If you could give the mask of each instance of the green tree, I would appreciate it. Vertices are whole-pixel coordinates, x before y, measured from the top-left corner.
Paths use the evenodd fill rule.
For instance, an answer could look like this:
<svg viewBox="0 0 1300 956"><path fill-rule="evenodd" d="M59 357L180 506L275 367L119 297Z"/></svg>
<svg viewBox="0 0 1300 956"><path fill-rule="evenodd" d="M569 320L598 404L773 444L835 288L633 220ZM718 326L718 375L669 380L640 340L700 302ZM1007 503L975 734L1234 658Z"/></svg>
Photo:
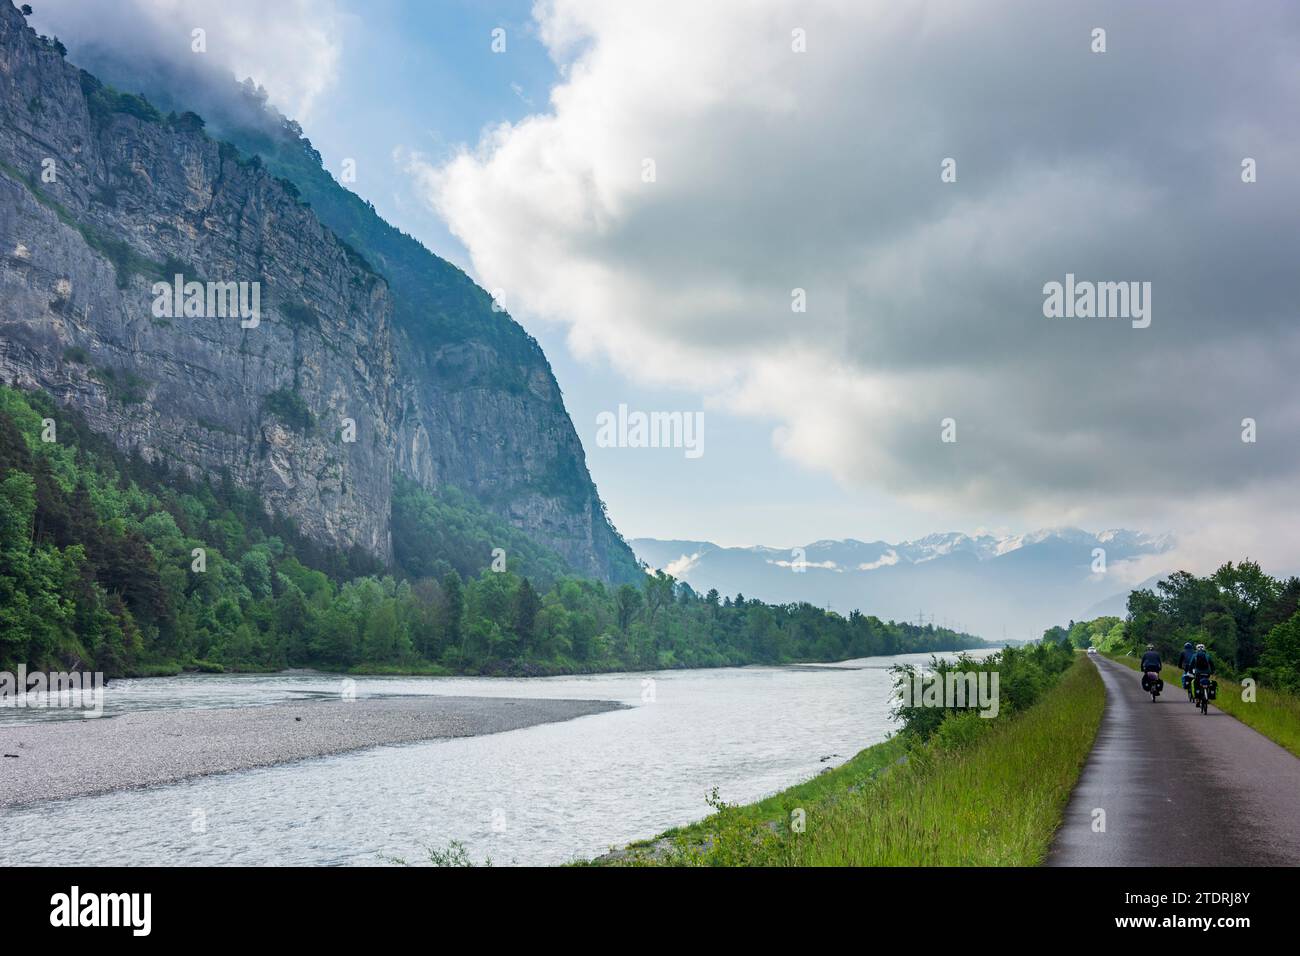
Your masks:
<svg viewBox="0 0 1300 956"><path fill-rule="evenodd" d="M514 631L527 648L532 648L536 637L537 616L541 609L541 600L528 578L522 578L516 590L512 615Z"/></svg>
<svg viewBox="0 0 1300 956"><path fill-rule="evenodd" d="M463 652L463 621L465 606L463 583L459 574L453 570L446 575L443 580L445 624L444 629L449 646L460 648Z"/></svg>
<svg viewBox="0 0 1300 956"><path fill-rule="evenodd" d="M1273 627L1268 633L1265 640L1261 663L1266 673L1275 684L1295 692L1300 692L1300 611L1286 621Z"/></svg>
<svg viewBox="0 0 1300 956"><path fill-rule="evenodd" d="M626 634L632 622L635 618L643 603L641 592L629 584L622 584L616 593L617 615L618 628L621 633Z"/></svg>

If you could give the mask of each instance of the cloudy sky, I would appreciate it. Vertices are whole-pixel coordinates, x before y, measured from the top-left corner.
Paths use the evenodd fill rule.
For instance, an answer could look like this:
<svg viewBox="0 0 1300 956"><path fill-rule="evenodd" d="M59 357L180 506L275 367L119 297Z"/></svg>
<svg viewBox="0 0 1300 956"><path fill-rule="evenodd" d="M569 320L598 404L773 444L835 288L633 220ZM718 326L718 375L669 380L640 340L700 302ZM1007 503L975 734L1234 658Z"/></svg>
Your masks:
<svg viewBox="0 0 1300 956"><path fill-rule="evenodd" d="M1300 208L1300 7L1286 2L865 2L552 0L542 3L114 0L45 3L33 23L77 44L150 41L187 52L191 28L204 26L211 60L265 84L280 109L299 118L330 166L357 157L360 191L387 217L472 273L541 341L555 367L602 495L625 534L785 546L831 537L903 539L938 530L1017 529L1063 524L1176 532L1187 564L1201 568L1249 553L1280 570L1300 570L1299 504L1300 418L1296 210ZM596 447L596 414L622 403L634 409L705 411L705 453ZM1150 282L1150 327L1122 319L1044 317L1044 286L1068 275L1095 282ZM1255 419L1257 441L1242 442L1244 418ZM956 442L941 442L942 420L954 420ZM504 29L505 51L493 52L493 29ZM806 296L806 312L791 310L795 289ZM110 8L123 36L103 26Z"/></svg>

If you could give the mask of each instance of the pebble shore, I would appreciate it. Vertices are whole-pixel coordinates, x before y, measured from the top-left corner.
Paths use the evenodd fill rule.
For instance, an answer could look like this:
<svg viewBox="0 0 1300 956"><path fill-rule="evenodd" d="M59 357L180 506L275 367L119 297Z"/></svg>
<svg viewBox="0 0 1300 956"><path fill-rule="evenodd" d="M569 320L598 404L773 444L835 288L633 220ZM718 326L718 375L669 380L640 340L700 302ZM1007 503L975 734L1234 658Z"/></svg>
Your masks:
<svg viewBox="0 0 1300 956"><path fill-rule="evenodd" d="M622 705L609 701L430 696L305 702L248 707L134 712L117 716L0 726L0 808L172 782L185 779L394 744L495 733L620 709Z"/></svg>

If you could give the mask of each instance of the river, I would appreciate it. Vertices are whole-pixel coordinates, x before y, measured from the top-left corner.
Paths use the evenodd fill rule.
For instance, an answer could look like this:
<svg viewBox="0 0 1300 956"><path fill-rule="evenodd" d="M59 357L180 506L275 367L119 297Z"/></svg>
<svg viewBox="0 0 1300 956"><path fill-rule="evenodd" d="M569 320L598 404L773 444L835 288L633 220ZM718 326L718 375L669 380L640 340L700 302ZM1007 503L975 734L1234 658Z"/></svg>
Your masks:
<svg viewBox="0 0 1300 956"><path fill-rule="evenodd" d="M816 665L673 671L525 679L471 678L356 678L357 696L429 694L617 700L627 709L497 734L405 744L133 790L0 811L0 865L270 865L375 865L396 859L425 863L429 850L460 841L476 863L544 865L585 858L708 815L705 797L715 786L726 802L750 802L840 763L892 732L889 668L898 663L924 663L930 655L917 654ZM249 705L339 695L340 677L312 673L268 675L210 675L115 681L108 687L105 718L131 710Z"/></svg>

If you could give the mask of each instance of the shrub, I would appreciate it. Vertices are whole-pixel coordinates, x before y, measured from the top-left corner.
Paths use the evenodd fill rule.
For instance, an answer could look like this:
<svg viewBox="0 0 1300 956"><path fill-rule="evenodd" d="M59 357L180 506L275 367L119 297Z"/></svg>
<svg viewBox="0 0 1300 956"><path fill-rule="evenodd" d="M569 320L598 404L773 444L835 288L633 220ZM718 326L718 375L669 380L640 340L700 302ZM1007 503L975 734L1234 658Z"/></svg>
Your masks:
<svg viewBox="0 0 1300 956"><path fill-rule="evenodd" d="M133 372L108 368L94 368L91 373L92 377L105 386L111 398L125 405L138 404L144 402L147 396L148 382Z"/></svg>
<svg viewBox="0 0 1300 956"><path fill-rule="evenodd" d="M294 389L282 388L264 397L263 406L265 411L276 416L293 430L306 433L315 428L315 417L302 398Z"/></svg>

